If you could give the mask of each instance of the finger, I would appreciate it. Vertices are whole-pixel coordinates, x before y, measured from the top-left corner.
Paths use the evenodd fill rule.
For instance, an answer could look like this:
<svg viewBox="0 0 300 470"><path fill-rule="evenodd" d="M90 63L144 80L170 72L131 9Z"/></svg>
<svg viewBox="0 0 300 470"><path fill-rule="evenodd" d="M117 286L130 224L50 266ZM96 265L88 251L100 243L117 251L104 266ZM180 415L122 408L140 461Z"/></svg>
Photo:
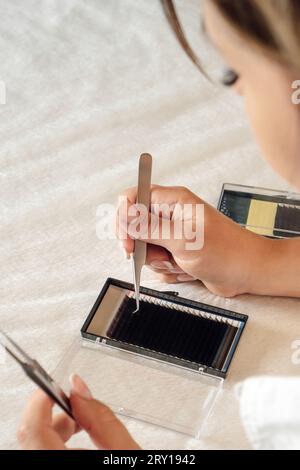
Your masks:
<svg viewBox="0 0 300 470"><path fill-rule="evenodd" d="M124 256L127 260L130 259L130 255L134 252L134 240L128 236L127 239L120 240L120 244L121 248L123 251Z"/></svg>
<svg viewBox="0 0 300 470"><path fill-rule="evenodd" d="M29 426L29 425L33 428L40 428L44 426L50 426L52 422L52 411L54 404L53 402L46 393L39 389L32 395L24 411L22 419L22 424Z"/></svg>
<svg viewBox="0 0 300 470"><path fill-rule="evenodd" d="M196 278L185 273L177 275L177 282L182 283L193 282L197 281L197 278Z"/></svg>
<svg viewBox="0 0 300 470"><path fill-rule="evenodd" d="M195 200L200 201L197 197L184 187L172 187L153 185L151 187L151 206L150 210L157 215L163 217L164 214L160 212L160 208L157 208L157 212L154 211L157 206L162 204L167 207L167 214L166 218L172 219L172 212L177 203L183 204L188 202L190 203ZM116 234L119 239L122 240L123 247L128 254L132 253L134 249L134 244L132 241L132 237L127 229L129 224L136 216L130 214L131 207L135 205L137 196L137 187L132 187L123 191L123 192L119 197L116 219Z"/></svg>
<svg viewBox="0 0 300 470"><path fill-rule="evenodd" d="M169 261L172 259L172 255L164 248L157 245L153 245L149 243L148 245L147 243L147 251L146 264L150 267L152 263L156 261Z"/></svg>
<svg viewBox="0 0 300 470"><path fill-rule="evenodd" d="M171 186L151 185L151 204L157 204L164 203L172 205L178 203L194 202L192 200L196 200L194 199L201 200L198 197L186 188L181 186ZM126 198L130 204L135 204L137 197L137 186L125 189L120 196Z"/></svg>
<svg viewBox="0 0 300 470"><path fill-rule="evenodd" d="M198 197L186 188L182 186L168 186L152 185L151 190L151 204L155 205L156 204L163 204L161 203L167 204L170 208L174 208L178 204L192 203L193 202L200 201Z"/></svg>
<svg viewBox="0 0 300 470"><path fill-rule="evenodd" d="M68 441L72 435L80 431L80 426L71 418L66 414L64 413L60 413L53 417L52 424L52 426L55 431L60 437L64 442Z"/></svg>
<svg viewBox="0 0 300 470"><path fill-rule="evenodd" d="M149 268L152 272L163 275L178 275L185 274L184 271L179 268L174 268L174 267L171 263L166 261L164 262L157 262L155 261Z"/></svg>
<svg viewBox="0 0 300 470"><path fill-rule="evenodd" d="M17 435L19 443L22 449L32 450L34 449L38 450L51 449L64 449L64 444L59 435L52 429L52 409L54 404L50 398L42 391L38 390L32 397L25 409L18 431Z"/></svg>
<svg viewBox="0 0 300 470"><path fill-rule="evenodd" d="M131 450L140 448L138 445L133 439L127 430L114 414L111 409L98 401L94 400L87 400L76 395L72 394L71 397L72 408L75 418L90 436L92 440L97 447L109 450Z"/></svg>
<svg viewBox="0 0 300 470"><path fill-rule="evenodd" d="M176 274L162 273L157 272L156 274L160 282L167 284L178 284L177 277L177 275Z"/></svg>
<svg viewBox="0 0 300 470"><path fill-rule="evenodd" d="M199 201L199 198L198 198L185 188L181 187L172 187L153 185L151 187L151 195L149 211L163 217L172 219L173 210L177 203L182 204L195 202L195 200ZM124 191L119 197L117 211L117 228L122 231L123 238L125 234L120 226L121 221L127 226L137 215L139 211L136 206L137 200L137 187L132 187Z"/></svg>
<svg viewBox="0 0 300 470"><path fill-rule="evenodd" d="M174 284L192 282L196 281L197 280L193 277L184 273L178 274L161 273L157 273L159 280L163 283L170 284Z"/></svg>
<svg viewBox="0 0 300 470"><path fill-rule="evenodd" d="M160 221L159 215L153 214L151 219L151 214L147 212L139 213L138 206L132 203L126 198L122 198L117 211L116 226L116 233L117 237L121 243L121 247L125 251L127 259L130 254L134 252L135 239L141 238L145 241L151 239L148 236L150 232L150 225L152 234L157 237L155 244L159 245L159 230L162 225ZM153 225L155 222L155 228ZM157 231L155 231L157 227Z"/></svg>
<svg viewBox="0 0 300 470"><path fill-rule="evenodd" d="M135 220L130 221L127 227L127 232L130 238L134 240L142 240L143 242L162 247L174 254L182 248L182 241L179 237L175 237L174 222L172 219L166 219L154 213L149 213L146 220L144 217L133 219ZM120 224L124 224L124 221L120 221Z"/></svg>
<svg viewBox="0 0 300 470"><path fill-rule="evenodd" d="M81 426L90 436L95 445L99 448L103 448L109 450L126 450L139 449L138 445L131 436L125 427L115 415L110 408L98 401L94 400L91 396L90 392L84 382L77 376L72 376L72 388L71 399L72 411L76 420Z"/></svg>
<svg viewBox="0 0 300 470"><path fill-rule="evenodd" d="M163 273L168 274L183 274L184 272L177 264L170 253L165 249L161 247L149 244L147 246L147 259L146 263L151 270L155 272L163 274Z"/></svg>
<svg viewBox="0 0 300 470"><path fill-rule="evenodd" d="M128 215L128 211L131 203L125 196L121 196L119 199L116 215L115 229L117 238L120 242L121 247L124 252L124 255L128 260L130 255L134 250L134 242L128 234L127 227Z"/></svg>

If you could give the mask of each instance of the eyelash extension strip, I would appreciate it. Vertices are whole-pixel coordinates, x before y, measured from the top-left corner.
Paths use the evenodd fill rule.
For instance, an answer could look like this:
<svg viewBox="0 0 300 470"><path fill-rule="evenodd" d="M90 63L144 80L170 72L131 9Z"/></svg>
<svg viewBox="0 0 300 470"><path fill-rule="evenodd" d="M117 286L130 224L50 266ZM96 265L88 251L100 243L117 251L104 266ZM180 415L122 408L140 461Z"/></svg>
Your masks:
<svg viewBox="0 0 300 470"><path fill-rule="evenodd" d="M150 289L140 288L140 310L138 314L133 314L135 307L134 289L132 284L110 278L106 282L80 332L84 338L146 357L209 375L225 378L242 333L245 327L248 317L244 315Z"/></svg>

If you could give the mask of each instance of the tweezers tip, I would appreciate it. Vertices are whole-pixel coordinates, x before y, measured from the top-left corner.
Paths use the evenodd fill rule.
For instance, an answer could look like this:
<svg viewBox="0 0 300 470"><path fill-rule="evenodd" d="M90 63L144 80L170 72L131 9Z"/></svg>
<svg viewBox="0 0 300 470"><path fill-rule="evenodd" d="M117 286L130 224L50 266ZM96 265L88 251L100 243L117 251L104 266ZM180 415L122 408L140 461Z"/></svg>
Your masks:
<svg viewBox="0 0 300 470"><path fill-rule="evenodd" d="M136 309L131 313L135 314L138 313L140 308L138 299L136 302Z"/></svg>

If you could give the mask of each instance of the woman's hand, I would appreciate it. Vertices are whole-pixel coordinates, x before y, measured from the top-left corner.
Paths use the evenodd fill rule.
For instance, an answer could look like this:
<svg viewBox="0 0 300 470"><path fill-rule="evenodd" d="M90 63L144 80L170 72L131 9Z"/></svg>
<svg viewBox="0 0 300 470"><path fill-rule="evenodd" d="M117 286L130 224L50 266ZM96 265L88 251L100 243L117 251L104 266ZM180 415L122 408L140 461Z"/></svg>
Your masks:
<svg viewBox="0 0 300 470"><path fill-rule="evenodd" d="M91 393L85 383L75 374L72 378L72 388L70 400L73 414L76 420L76 423L64 413L52 416L53 401L44 393L40 389L33 395L25 410L23 418L18 431L18 440L22 449L29 450L67 450L66 443L74 433L82 430L89 434L91 440L97 448L112 450L127 450L139 449L138 445L133 439L123 425L109 408L100 402L93 399Z"/></svg>
<svg viewBox="0 0 300 470"><path fill-rule="evenodd" d="M265 267L271 253L272 241L245 230L210 206L186 188L178 187L170 187L152 186L151 195L152 210L148 215L146 236L138 233L136 225L136 200L137 188L126 189L119 198L119 204L117 214L117 234L128 257L134 251L134 239L141 239L148 243L147 258L147 265L158 274L163 282L173 283L196 280L201 280L214 294L229 297L244 293L259 293L261 277L264 273L261 270L262 263ZM174 236L177 217L182 217L175 207L183 207L187 204L191 205L194 209L183 216L184 222L190 223L195 231L193 240L182 237L178 239ZM160 228L166 221L170 223L170 237L164 237ZM204 219L196 221L196 205L204 207ZM195 240L198 236L200 242L199 246L192 249L187 249L188 244ZM153 204L157 207L162 204L171 209L161 211L153 210ZM200 239L204 234L203 247Z"/></svg>

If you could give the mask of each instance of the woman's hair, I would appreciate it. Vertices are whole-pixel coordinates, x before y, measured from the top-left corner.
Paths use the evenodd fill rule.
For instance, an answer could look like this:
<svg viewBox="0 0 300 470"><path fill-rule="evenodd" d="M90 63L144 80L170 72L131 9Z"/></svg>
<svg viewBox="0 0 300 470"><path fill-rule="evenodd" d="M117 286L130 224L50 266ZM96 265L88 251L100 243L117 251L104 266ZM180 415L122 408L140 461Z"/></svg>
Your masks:
<svg viewBox="0 0 300 470"><path fill-rule="evenodd" d="M267 52L271 54L280 61L284 62L297 69L300 70L300 0L209 0L215 5L226 20L237 30L244 36ZM187 41L179 20L173 0L161 0L167 18L181 45L192 61L201 69L201 62Z"/></svg>

